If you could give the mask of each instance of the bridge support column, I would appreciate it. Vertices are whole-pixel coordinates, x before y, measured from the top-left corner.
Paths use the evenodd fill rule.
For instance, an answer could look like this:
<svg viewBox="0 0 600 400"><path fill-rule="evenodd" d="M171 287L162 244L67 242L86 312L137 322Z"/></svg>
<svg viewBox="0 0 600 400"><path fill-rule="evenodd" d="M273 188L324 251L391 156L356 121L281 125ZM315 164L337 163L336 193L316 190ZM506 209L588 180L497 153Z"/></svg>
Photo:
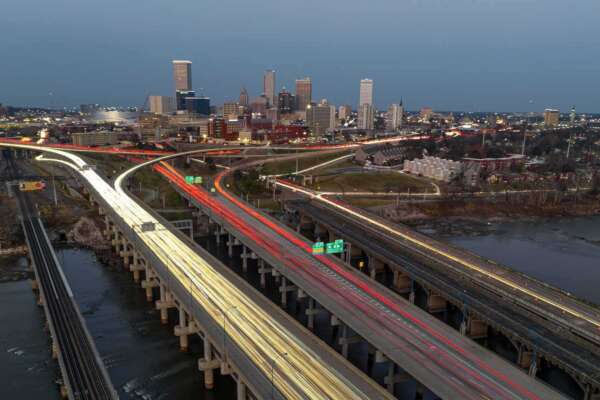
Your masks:
<svg viewBox="0 0 600 400"><path fill-rule="evenodd" d="M199 360L198 364L199 370L204 373L204 380L205 388L210 390L214 388L214 370L220 366L219 360L215 359L213 355L212 345L206 336L204 338L203 348L204 352L204 357Z"/></svg>
<svg viewBox="0 0 600 400"><path fill-rule="evenodd" d="M132 252L133 256L133 260L131 265L130 265L129 269L133 274L133 276L134 282L138 283L140 280L140 272L145 270L144 266L145 262L145 261L137 251L133 250Z"/></svg>
<svg viewBox="0 0 600 400"><path fill-rule="evenodd" d="M460 328L460 333L473 339L483 339L488 337L487 332L488 328L487 324L483 321L475 318L469 315L465 315L461 323Z"/></svg>
<svg viewBox="0 0 600 400"><path fill-rule="evenodd" d="M395 384L405 382L412 378L406 373L402 372L398 372L398 366L391 360L388 367L388 374L384 378L384 383L389 393L393 395L395 391Z"/></svg>
<svg viewBox="0 0 600 400"><path fill-rule="evenodd" d="M267 274L273 271L273 268L272 268L265 266L265 263L263 259L259 259L259 265L258 272L260 275L260 282L261 288L265 288L266 286L266 274Z"/></svg>
<svg viewBox="0 0 600 400"><path fill-rule="evenodd" d="M287 293L291 291L293 291L297 289L295 285L291 284L292 285L287 285L287 280L283 275L281 278L281 285L279 288L279 290L281 294L281 304L283 308L286 308L287 304Z"/></svg>
<svg viewBox="0 0 600 400"><path fill-rule="evenodd" d="M317 315L326 312L324 309L320 308L317 302L311 297L309 297L308 304L308 306L305 312L308 318L307 326L309 330L314 330L314 323L315 315Z"/></svg>
<svg viewBox="0 0 600 400"><path fill-rule="evenodd" d="M228 237L227 243L228 250L228 254L229 258L233 257L233 253L234 237L229 232Z"/></svg>
<svg viewBox="0 0 600 400"><path fill-rule="evenodd" d="M447 311L447 301L441 296L430 291L429 290L427 300L427 308L430 313L438 313Z"/></svg>
<svg viewBox="0 0 600 400"><path fill-rule="evenodd" d="M160 300L156 300L156 309L160 310L161 324L168 324L168 309L175 307L175 305L171 294L164 284L160 284Z"/></svg>
<svg viewBox="0 0 600 400"><path fill-rule="evenodd" d="M153 301L153 288L159 286L153 271L150 266L146 265L145 272L145 278L140 285L145 289L146 293L146 299L149 303Z"/></svg>
<svg viewBox="0 0 600 400"><path fill-rule="evenodd" d="M194 320L188 316L184 309L180 305L179 310L179 325L174 326L174 332L175 336L179 337L180 341L180 350L183 352L187 352L189 347L189 335L195 334L199 332L198 326Z"/></svg>
<svg viewBox="0 0 600 400"><path fill-rule="evenodd" d="M242 247L241 260L242 258L242 269L244 273L247 272L248 264L248 251L246 246L244 244Z"/></svg>
<svg viewBox="0 0 600 400"><path fill-rule="evenodd" d="M398 293L403 294L409 294L412 290L412 279L408 275L403 273L397 268L393 270L393 284L392 282L393 287Z"/></svg>
<svg viewBox="0 0 600 400"><path fill-rule="evenodd" d="M369 275L371 279L376 280L377 274L384 270L384 262L378 259L373 256L369 255L368 258L368 265Z"/></svg>
<svg viewBox="0 0 600 400"><path fill-rule="evenodd" d="M246 384L242 381L240 377L238 377L237 382L237 400L245 400L247 399L247 395Z"/></svg>
<svg viewBox="0 0 600 400"><path fill-rule="evenodd" d="M354 334L348 326L342 323L342 332L338 342L342 349L341 353L344 358L348 358L348 354L350 345L356 343L360 343L360 337Z"/></svg>

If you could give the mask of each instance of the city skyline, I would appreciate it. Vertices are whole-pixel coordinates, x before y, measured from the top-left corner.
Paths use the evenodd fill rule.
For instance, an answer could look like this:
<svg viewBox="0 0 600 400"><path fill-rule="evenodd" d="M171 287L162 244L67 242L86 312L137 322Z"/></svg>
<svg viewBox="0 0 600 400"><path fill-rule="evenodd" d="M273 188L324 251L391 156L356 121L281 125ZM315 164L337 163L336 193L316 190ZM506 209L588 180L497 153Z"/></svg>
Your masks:
<svg viewBox="0 0 600 400"><path fill-rule="evenodd" d="M600 46L600 30L592 19L600 13L600 3L590 0L581 0L576 7L566 7L556 0L488 1L425 2L400 4L384 0L371 5L348 5L335 0L327 4L323 13L312 15L309 6L295 11L305 23L301 29L290 28L289 5L269 1L257 8L240 1L231 1L226 6L213 2L198 4L187 2L173 9L159 4L141 9L136 1L118 5L120 13L109 13L114 0L98 5L83 6L68 0L60 0L56 8L38 0L31 0L10 6L0 19L0 33L6 53L12 55L2 67L0 102L7 104L58 107L90 103L127 106L141 106L149 94L172 94L170 60L181 58L193 61L195 87L218 104L236 98L240 88L245 85L253 98L262 91L261 75L267 69L276 69L278 77L277 93L283 86L292 88L296 79L310 75L313 83L313 99L326 98L335 104L358 104L355 81L369 75L378 85L375 107L382 109L404 97L408 110L430 105L433 109L472 111L542 111L548 107L566 110L575 105L580 112L600 112L600 94L597 90ZM356 33L347 22L360 20L369 28ZM227 13L228 29L217 26L218 16ZM44 18L28 16L32 7L39 9ZM260 26L247 22L260 16L265 23ZM273 34L285 28L286 37L273 39ZM338 15L332 23L325 18L330 10ZM131 20L142 22L139 28L131 29ZM82 31L83 35L72 35L72 31Z"/></svg>

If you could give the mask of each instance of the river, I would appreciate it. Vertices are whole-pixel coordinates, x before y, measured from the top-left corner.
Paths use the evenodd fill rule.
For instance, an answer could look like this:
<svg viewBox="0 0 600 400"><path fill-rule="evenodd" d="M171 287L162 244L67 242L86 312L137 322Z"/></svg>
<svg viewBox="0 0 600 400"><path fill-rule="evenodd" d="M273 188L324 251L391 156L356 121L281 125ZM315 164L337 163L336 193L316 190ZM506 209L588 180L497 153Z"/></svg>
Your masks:
<svg viewBox="0 0 600 400"><path fill-rule="evenodd" d="M576 296L600 305L600 293L598 289L600 284L600 216L580 218L567 218L535 222L503 222L494 227L493 233L481 236L476 235L445 237L443 239L466 249L565 290Z"/></svg>

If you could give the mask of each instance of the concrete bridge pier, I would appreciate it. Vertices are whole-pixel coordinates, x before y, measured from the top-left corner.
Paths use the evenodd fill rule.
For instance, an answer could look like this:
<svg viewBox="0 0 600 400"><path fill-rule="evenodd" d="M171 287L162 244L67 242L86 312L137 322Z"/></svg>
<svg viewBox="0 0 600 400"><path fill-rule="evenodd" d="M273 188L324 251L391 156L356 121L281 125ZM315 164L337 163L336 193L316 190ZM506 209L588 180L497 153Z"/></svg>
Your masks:
<svg viewBox="0 0 600 400"><path fill-rule="evenodd" d="M261 288L265 288L266 286L266 276L267 274L272 272L274 269L270 267L265 263L263 259L259 259L258 262L258 272L260 275L260 284Z"/></svg>
<svg viewBox="0 0 600 400"><path fill-rule="evenodd" d="M199 329L198 325L189 315L181 305L179 307L179 324L174 327L174 332L175 336L179 337L180 341L180 350L183 352L187 352L189 347L189 335L191 335L199 333Z"/></svg>
<svg viewBox="0 0 600 400"><path fill-rule="evenodd" d="M467 336L472 339L484 339L488 337L488 325L483 321L474 317L468 313L465 313L459 329L461 334Z"/></svg>
<svg viewBox="0 0 600 400"><path fill-rule="evenodd" d="M247 398L247 388L245 383L239 377L236 381L237 386L236 387L236 391L237 397L236 395L237 400L246 400Z"/></svg>
<svg viewBox="0 0 600 400"><path fill-rule="evenodd" d="M428 312L432 314L439 313L445 313L447 310L447 302L445 298L437 294L430 290L427 290L427 308Z"/></svg>
<svg viewBox="0 0 600 400"><path fill-rule="evenodd" d="M211 341L204 335L203 346L204 356L198 362L198 369L204 373L204 380L205 388L210 390L214 388L214 370L220 367L220 361L214 357Z"/></svg>
<svg viewBox="0 0 600 400"><path fill-rule="evenodd" d="M369 273L370 278L374 280L377 280L377 276L383 272L384 272L385 268L385 263L382 261L371 255L368 255L368 261L367 266Z"/></svg>
<svg viewBox="0 0 600 400"><path fill-rule="evenodd" d="M133 250L132 252L133 258L132 264L130 265L129 269L133 274L133 276L134 282L139 283L140 281L140 272L145 270L145 261L143 258L137 251Z"/></svg>
<svg viewBox="0 0 600 400"><path fill-rule="evenodd" d="M412 279L409 275L405 274L396 267L393 271L393 277L392 288L397 292L404 295L410 294L413 289L413 284Z"/></svg>
<svg viewBox="0 0 600 400"><path fill-rule="evenodd" d="M296 286L292 284L288 284L288 282L285 276L281 276L281 284L279 288L279 292L281 293L281 306L284 308L288 307L287 306L287 293L290 292L297 290Z"/></svg>
<svg viewBox="0 0 600 400"><path fill-rule="evenodd" d="M152 302L154 297L153 292L153 288L159 286L156 275L150 266L146 262L145 269L145 279L141 283L142 288L144 288L146 292L146 298L147 302Z"/></svg>
<svg viewBox="0 0 600 400"><path fill-rule="evenodd" d="M338 342L341 347L341 353L343 357L347 359L349 351L350 345L361 342L361 337L357 335L345 324L341 323L341 334Z"/></svg>
<svg viewBox="0 0 600 400"><path fill-rule="evenodd" d="M308 304L307 308L305 312L308 318L307 325L308 329L312 331L313 329L314 331L314 320L316 315L326 312L327 311L322 308L320 308L317 302L311 297L309 297Z"/></svg>
<svg viewBox="0 0 600 400"><path fill-rule="evenodd" d="M174 299L172 295L168 289L165 284L160 284L160 299L156 301L155 305L157 310L160 310L160 314L161 322L165 326L168 322L168 310L175 307Z"/></svg>

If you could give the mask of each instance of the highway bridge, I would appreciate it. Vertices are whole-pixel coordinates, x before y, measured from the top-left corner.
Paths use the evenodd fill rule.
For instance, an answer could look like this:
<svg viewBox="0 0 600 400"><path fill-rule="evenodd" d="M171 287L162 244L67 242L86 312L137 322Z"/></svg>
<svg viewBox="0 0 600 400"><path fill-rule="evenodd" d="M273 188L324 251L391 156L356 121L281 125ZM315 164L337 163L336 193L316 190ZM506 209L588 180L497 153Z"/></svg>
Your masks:
<svg viewBox="0 0 600 400"><path fill-rule="evenodd" d="M61 394L72 400L114 400L118 397L74 299L71 291L43 225L28 194L20 192L16 185L12 190L17 201L21 215L20 219L28 247L35 275L34 287L39 290L39 302L43 306L52 339L52 354L58 361L62 376ZM12 180L17 178L16 169L13 162L9 159Z"/></svg>
<svg viewBox="0 0 600 400"><path fill-rule="evenodd" d="M284 205L291 215L290 223L313 238L342 238L347 242L345 258L357 268L360 262L364 272L414 302L417 285L427 295L422 307L432 313L446 315L452 307L459 313L460 325L455 326L461 333L476 339L486 339L489 325L502 334L514 345L517 355L515 361L521 367L527 369L532 376L536 375L543 359L567 372L580 387L584 398L591 399L600 384L600 348L567 329L555 321L513 302L509 296L495 290L496 286L481 282L481 275L432 260L429 254L425 256L409 242L390 234L379 227L359 219L348 213L317 200L290 200ZM521 283L525 287L535 287L539 282L532 283L530 278L494 264L494 271ZM479 264L490 262L458 249L451 249L463 257ZM416 236L421 236L407 228L370 216L395 229ZM565 294L555 289L553 297L558 303ZM450 251L450 247L438 242L439 247ZM548 287L544 293L552 293L552 289ZM435 243L432 239L427 238L429 243ZM589 307L582 303L583 308Z"/></svg>
<svg viewBox="0 0 600 400"><path fill-rule="evenodd" d="M331 398L336 399L386 399L392 396L333 350L318 340L212 256L174 229L163 219L136 203L121 186L122 179L118 179L113 188L79 157L61 150L47 149L43 151L61 158L40 158L40 161L52 161L77 171L82 177L92 201L105 216L108 234L124 263L141 281L149 300L153 300L157 290L160 296L155 305L160 310L162 322L167 322L170 309L178 309L179 318L174 333L179 337L182 349L186 349L189 335L199 335L203 341L204 356L199 360L198 366L204 373L205 386L212 388L214 384L214 372L232 376L237 383L238 398L279 399ZM22 145L9 145L14 148L32 149Z"/></svg>
<svg viewBox="0 0 600 400"><path fill-rule="evenodd" d="M279 277L279 289L284 307L289 295L307 303L308 327L313 328L315 315L324 312L331 314L331 323L341 328L342 334L339 341L343 355L347 356L349 345L365 340L374 350L374 363L387 363L390 371L384 382L391 393L403 370L428 388L440 398L448 399L557 398L563 397L541 382L534 380L521 371L387 289L353 270L335 257L325 256L314 257L311 253L312 243L224 191L220 177L214 182L221 195L216 196L197 186L187 184L181 175L170 166L162 164L155 169L169 179L179 193L204 215L217 228L213 233L220 239L225 234L229 253L233 255L233 246L241 247L245 266L249 257L256 258L262 285L266 283L268 274Z"/></svg>

